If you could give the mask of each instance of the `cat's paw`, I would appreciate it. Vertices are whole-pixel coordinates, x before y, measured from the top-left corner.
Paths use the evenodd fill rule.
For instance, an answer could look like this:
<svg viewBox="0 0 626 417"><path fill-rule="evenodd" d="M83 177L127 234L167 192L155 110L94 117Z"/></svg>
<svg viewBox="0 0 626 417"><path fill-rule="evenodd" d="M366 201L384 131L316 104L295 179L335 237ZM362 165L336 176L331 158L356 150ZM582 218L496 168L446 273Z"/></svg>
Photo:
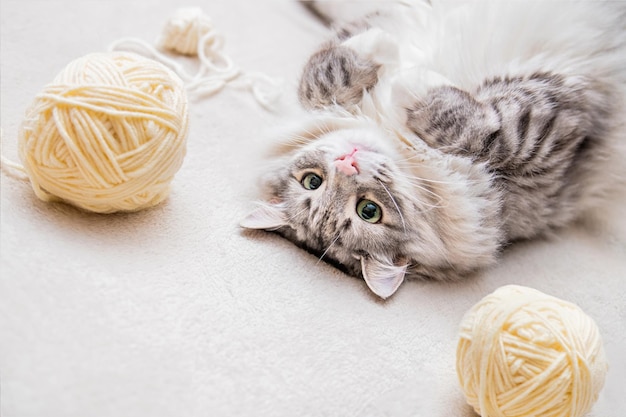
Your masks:
<svg viewBox="0 0 626 417"><path fill-rule="evenodd" d="M304 68L298 91L300 101L305 108L312 109L319 109L335 105L339 105L348 108L359 103L363 96L364 91L371 89L378 81L378 71L379 65L373 61L360 57L353 49L334 43L329 43L311 57Z"/></svg>
<svg viewBox="0 0 626 417"><path fill-rule="evenodd" d="M447 152L465 155L476 155L480 154L484 145L484 139L499 129L500 123L499 117L492 107L473 98L469 93L451 86L445 86L430 90L426 97L417 101L407 109L407 126L431 147L440 149Z"/></svg>

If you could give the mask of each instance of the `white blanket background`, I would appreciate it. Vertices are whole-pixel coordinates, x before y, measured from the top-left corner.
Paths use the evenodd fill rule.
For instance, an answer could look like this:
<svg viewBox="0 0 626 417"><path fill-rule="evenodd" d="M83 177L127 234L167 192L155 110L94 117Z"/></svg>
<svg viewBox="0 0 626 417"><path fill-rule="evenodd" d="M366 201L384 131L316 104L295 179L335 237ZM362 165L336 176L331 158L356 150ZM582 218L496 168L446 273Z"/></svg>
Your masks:
<svg viewBox="0 0 626 417"><path fill-rule="evenodd" d="M463 283L409 282L387 303L372 297L361 280L350 278L273 234L242 232L237 223L253 206L258 162L273 129L298 111L295 93L297 78L306 59L328 32L297 3L289 1L195 0L184 3L172 0L1 0L1 115L3 155L17 162L16 135L24 111L34 97L69 61L91 52L104 51L112 41L129 36L152 42L178 6L200 6L226 39L224 52L246 71L258 71L285 80L285 90L279 110L272 114L261 108L248 93L229 88L209 99L191 102L187 157L173 184L170 198L156 208L132 214L100 215L85 213L63 204L47 204L37 200L28 184L1 173L0 374L1 414L6 417L199 416L375 416L473 417L460 390L454 369L458 325L464 313L481 298L506 283L528 286L576 303L598 322L611 366L606 385L590 417L623 417L626 413L626 199L616 197L616 205L590 226L577 225L546 240L518 244L505 252L499 265Z"/></svg>

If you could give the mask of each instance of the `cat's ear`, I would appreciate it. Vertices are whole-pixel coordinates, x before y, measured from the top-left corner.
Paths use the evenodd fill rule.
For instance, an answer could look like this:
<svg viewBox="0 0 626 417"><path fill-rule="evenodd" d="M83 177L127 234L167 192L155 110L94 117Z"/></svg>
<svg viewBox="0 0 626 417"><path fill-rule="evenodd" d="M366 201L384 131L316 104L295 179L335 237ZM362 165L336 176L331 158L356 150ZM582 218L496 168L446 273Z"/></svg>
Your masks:
<svg viewBox="0 0 626 417"><path fill-rule="evenodd" d="M391 263L382 262L371 257L367 256L361 258L362 273L366 283L372 292L384 299L388 298L395 293L404 279L406 273L407 265L395 265Z"/></svg>
<svg viewBox="0 0 626 417"><path fill-rule="evenodd" d="M285 217L280 204L273 204L261 204L255 209L245 218L240 222L240 226L250 229L274 230L286 225Z"/></svg>

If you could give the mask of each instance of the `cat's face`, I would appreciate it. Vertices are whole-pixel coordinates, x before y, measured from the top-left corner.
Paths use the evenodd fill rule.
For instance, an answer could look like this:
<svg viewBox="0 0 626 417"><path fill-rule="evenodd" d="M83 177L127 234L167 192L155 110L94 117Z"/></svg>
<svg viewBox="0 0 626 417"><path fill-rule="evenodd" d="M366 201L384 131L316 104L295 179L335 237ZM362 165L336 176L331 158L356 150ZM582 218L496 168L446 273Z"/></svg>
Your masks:
<svg viewBox="0 0 626 417"><path fill-rule="evenodd" d="M408 262L404 250L412 233L406 219L414 191L403 175L399 175L400 167L396 152L386 147L378 136L380 132L363 129L345 129L324 134L290 154L286 163L270 174L265 186L269 188L269 201L250 214L242 223L244 227L277 231L290 240L328 261L340 264L351 274L364 277L371 290L384 299L394 293L403 280Z"/></svg>

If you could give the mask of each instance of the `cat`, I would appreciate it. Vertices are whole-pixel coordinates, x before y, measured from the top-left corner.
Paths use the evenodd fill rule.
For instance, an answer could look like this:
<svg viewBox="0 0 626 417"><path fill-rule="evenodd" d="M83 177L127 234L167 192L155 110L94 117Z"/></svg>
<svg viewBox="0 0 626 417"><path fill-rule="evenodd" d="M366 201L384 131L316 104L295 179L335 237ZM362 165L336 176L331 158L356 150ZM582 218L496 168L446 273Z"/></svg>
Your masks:
<svg viewBox="0 0 626 417"><path fill-rule="evenodd" d="M406 277L456 281L495 263L504 247L518 240L535 238L568 224L603 202L624 180L626 85L626 6L619 2L506 1L457 2L433 1L403 1L351 22L336 25L332 37L315 52L304 66L298 89L300 103L312 115L275 147L274 165L263 178L264 201L241 222L242 227L274 231L350 274L364 279L373 293L384 299L395 293ZM313 2L319 15L328 17L323 8L338 6L332 2Z"/></svg>

